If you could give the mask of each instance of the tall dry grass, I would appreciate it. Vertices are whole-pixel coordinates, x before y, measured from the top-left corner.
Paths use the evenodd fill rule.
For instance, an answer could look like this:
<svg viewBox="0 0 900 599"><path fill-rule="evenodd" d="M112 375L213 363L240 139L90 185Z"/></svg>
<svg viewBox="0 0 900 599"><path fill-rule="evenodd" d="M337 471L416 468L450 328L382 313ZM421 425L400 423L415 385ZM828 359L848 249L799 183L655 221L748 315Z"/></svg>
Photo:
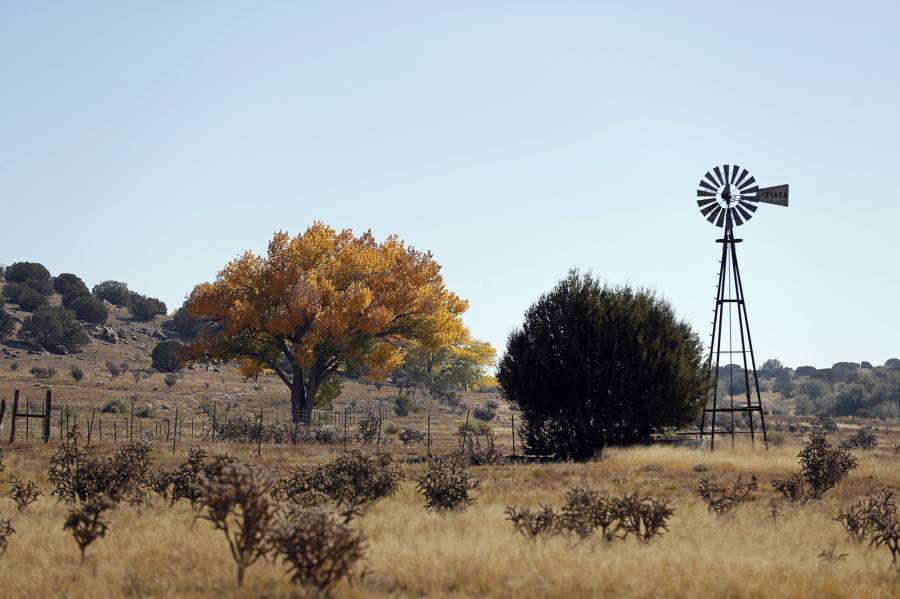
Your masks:
<svg viewBox="0 0 900 599"><path fill-rule="evenodd" d="M821 501L808 506L781 505L783 516L772 522L768 502L775 497L768 482L797 468L798 439L792 438L785 447L769 450L724 447L718 452L666 447L613 450L601 461L582 464L512 465L474 469L481 480L474 505L462 513L427 513L411 479L425 468L420 464L404 465L408 477L401 490L354 523L369 535L365 577L352 585L342 581L333 591L336 597L856 597L900 597L900 575L891 567L888 553L847 542L841 526L832 520L839 508L883 486L900 488L900 456L889 446L861 454L861 466ZM88 562L81 566L76 544L62 526L66 509L52 498L44 496L24 514L16 513L11 499L0 499L0 515L12 517L17 531L0 561L1 596L11 598L57 597L78 598L117 597L298 597L279 566L261 562L250 568L243 588L236 587L234 566L222 535L182 505L170 509L160 500L140 512L124 506L112 513L109 535L88 548ZM667 498L677 508L668 533L646 546L631 541L574 543L558 537L530 544L514 534L502 511L507 504L533 506L544 503L560 504L568 486L585 483L612 493L639 491ZM761 475L760 499L739 509L734 519L719 519L708 513L695 491L701 476L731 479L742 473ZM46 467L51 448L15 446L7 452L7 472L37 480L47 493ZM329 456L284 448L266 450L260 460L266 467L285 469L298 462L321 461ZM838 563L826 564L817 556L827 548L849 555ZM157 459L169 464L185 457L158 448ZM231 448L243 460L256 461L251 448Z"/></svg>

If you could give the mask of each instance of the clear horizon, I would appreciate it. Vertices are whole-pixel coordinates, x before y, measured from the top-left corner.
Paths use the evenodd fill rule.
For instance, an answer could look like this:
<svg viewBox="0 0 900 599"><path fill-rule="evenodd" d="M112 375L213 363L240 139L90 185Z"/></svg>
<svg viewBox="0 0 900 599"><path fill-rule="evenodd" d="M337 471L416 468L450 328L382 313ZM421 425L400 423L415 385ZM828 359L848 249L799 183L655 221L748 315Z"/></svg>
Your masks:
<svg viewBox="0 0 900 599"><path fill-rule="evenodd" d="M891 75L900 57L900 4L879 1L857 5L765 2L747 6L708 4L462 4L439 8L413 3L326 6L213 4L125 6L117 3L5 5L0 11L0 62L5 91L0 97L0 206L4 223L0 263L31 260L81 277L90 285L114 278L177 309L194 284L213 279L226 262L248 249L261 253L276 229L298 234L315 220L383 238L394 233L416 248L434 252L449 288L470 301L466 325L502 352L508 332L521 323L523 312L572 268L588 270L607 282L656 289L706 340L713 307L721 231L702 219L694 199L698 179L715 165L736 163L749 169L762 185L791 184L791 207L762 206L737 235L745 240L738 249L758 365L774 356L790 367L868 360L877 366L900 354L897 269L900 205L890 191L900 160L900 78Z"/></svg>

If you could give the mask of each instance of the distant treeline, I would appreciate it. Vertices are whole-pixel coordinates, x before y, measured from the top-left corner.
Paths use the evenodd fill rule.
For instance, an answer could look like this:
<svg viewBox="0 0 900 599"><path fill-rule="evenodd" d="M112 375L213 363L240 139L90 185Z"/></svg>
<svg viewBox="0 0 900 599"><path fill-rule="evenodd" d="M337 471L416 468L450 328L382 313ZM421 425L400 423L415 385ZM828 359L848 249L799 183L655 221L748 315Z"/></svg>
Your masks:
<svg viewBox="0 0 900 599"><path fill-rule="evenodd" d="M887 418L900 418L900 358L891 358L882 365L876 366L869 362L837 362L829 368L818 369L812 366L801 366L793 369L786 367L777 359L770 359L764 362L758 371L761 390L771 390L781 395L782 400L793 400L795 413L799 415L824 414L835 416L847 416ZM729 364L719 369L719 385L721 394L744 395L748 378L752 388L754 382L752 371L745 374L742 366ZM786 410L784 406L775 405L774 410Z"/></svg>

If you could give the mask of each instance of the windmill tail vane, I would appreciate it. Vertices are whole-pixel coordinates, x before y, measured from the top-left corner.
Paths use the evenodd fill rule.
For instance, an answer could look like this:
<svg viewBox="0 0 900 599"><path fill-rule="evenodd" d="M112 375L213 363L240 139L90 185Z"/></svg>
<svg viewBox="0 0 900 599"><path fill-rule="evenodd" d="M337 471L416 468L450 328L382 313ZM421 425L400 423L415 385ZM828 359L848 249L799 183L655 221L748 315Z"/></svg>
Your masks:
<svg viewBox="0 0 900 599"><path fill-rule="evenodd" d="M710 338L708 369L712 388L701 418L699 434L701 440L708 436L710 449L715 449L716 435L730 434L733 446L736 434L748 434L755 445L756 421L758 417L763 440L768 448L765 422L742 280L735 246L743 240L734 238L733 229L747 222L756 212L760 203L788 207L789 189L788 184L762 188L746 168L727 164L715 167L701 178L697 190L697 204L702 215L712 224L725 230L725 235L716 241L722 245L713 329ZM719 382L724 378L728 394L720 393ZM725 431L718 432L717 427L725 423ZM737 388L743 397L735 401ZM736 332L734 325L735 310L737 322ZM737 358L742 364L734 364ZM743 425L745 430L738 430Z"/></svg>

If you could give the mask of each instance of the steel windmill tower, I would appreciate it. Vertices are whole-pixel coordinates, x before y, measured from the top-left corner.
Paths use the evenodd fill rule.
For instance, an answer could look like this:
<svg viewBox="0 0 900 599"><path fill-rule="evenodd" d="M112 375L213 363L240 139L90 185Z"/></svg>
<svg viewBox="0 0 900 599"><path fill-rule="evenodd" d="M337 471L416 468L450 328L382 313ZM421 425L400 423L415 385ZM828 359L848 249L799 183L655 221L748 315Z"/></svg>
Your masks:
<svg viewBox="0 0 900 599"><path fill-rule="evenodd" d="M743 286L735 246L744 240L734 238L734 228L742 225L752 218L760 203L788 207L788 184L761 189L752 175L744 168L727 164L715 167L701 178L697 190L697 203L701 212L711 224L724 229L723 237L716 240L722 247L716 300L707 367L711 378L711 396L705 405L699 431L700 437L710 436L710 450L715 448L716 429L718 424L730 424L729 431L733 445L736 434L750 434L751 442L755 443L756 426L755 419L757 413L764 442L767 448L766 430ZM736 374L743 379L745 400L737 402L733 393L735 371L735 357L742 361L742 371ZM720 401L719 380L724 368L729 372L729 387L728 400L723 394ZM736 430L740 424L746 424L747 430ZM733 334L735 318L737 322L737 335ZM717 420L723 414L727 421ZM727 362L723 362L723 356L727 356ZM723 330L727 320L727 330Z"/></svg>

